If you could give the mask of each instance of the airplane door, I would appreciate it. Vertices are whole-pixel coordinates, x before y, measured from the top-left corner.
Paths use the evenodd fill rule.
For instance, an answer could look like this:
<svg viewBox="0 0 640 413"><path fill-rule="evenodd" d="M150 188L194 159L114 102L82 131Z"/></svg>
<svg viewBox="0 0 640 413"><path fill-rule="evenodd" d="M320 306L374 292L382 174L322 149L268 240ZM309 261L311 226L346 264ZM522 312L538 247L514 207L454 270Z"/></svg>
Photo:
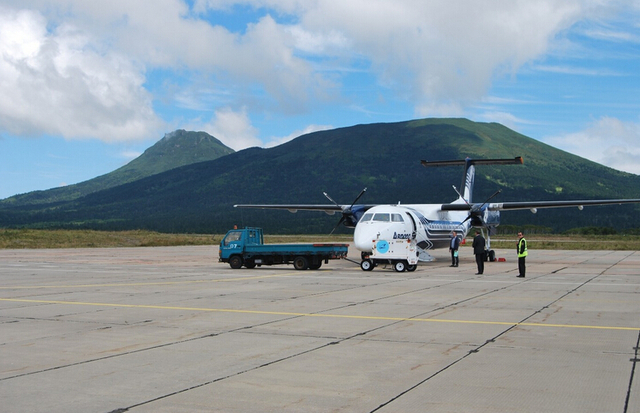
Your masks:
<svg viewBox="0 0 640 413"><path fill-rule="evenodd" d="M415 239L417 234L417 228L416 223L412 215L408 212L406 212L407 216L409 217L412 224L412 239Z"/></svg>

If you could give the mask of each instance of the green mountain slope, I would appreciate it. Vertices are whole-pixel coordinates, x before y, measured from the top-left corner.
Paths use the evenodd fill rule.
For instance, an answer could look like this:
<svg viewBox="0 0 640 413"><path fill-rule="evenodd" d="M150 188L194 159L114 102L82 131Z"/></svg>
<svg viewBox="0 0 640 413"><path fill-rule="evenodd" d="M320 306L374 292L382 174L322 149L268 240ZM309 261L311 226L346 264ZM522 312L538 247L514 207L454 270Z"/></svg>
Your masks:
<svg viewBox="0 0 640 413"><path fill-rule="evenodd" d="M43 204L54 202L69 201L102 190L125 184L140 179L189 164L216 159L234 152L215 138L205 132L193 132L182 130L177 130L167 134L155 144L138 157L124 166L112 172L78 184L42 191L36 191L16 196L0 201L0 205L5 204L10 204L14 206L24 205Z"/></svg>
<svg viewBox="0 0 640 413"><path fill-rule="evenodd" d="M433 160L480 158L524 157L524 165L480 166L476 169L475 201L482 201L500 187L504 192L491 202L601 198L640 198L640 176L617 171L553 148L494 123L478 123L463 119L425 119L408 122L362 125L308 134L280 146L268 149L252 148L227 155L211 161L192 164L87 195L72 201L25 205L18 208L0 205L0 226L59 227L82 227L106 229L144 228L170 232L222 232L235 224L261 226L272 233L321 233L330 231L340 218L316 212L289 213L285 211L239 210L231 206L237 203L330 203L321 193L326 190L338 203L350 203L363 187L369 190L359 203L445 203L457 198L452 185L460 186L463 170L459 168L422 168L420 159ZM535 215L527 211L502 213L502 224L526 224L550 226L557 230L583 226L640 227L639 207L627 205L578 209L541 210Z"/></svg>

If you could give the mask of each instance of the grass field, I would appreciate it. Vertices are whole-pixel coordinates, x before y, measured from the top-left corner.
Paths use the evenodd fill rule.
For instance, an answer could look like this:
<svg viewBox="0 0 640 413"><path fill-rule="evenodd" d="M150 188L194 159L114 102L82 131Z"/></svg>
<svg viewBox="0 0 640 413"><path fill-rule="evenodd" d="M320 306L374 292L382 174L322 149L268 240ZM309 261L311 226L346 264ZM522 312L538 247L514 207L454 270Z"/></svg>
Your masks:
<svg viewBox="0 0 640 413"><path fill-rule="evenodd" d="M0 229L0 249L76 248L137 247L194 245L218 245L224 234L167 234L140 230L115 232L83 230L64 230ZM591 236L541 235L537 234L527 238L530 249L602 250L640 250L640 236L634 235L607 235ZM343 242L347 243L352 241L352 235L335 235L321 234L319 235L265 235L265 243L328 242ZM516 239L502 236L495 236L491 238L491 248L515 248ZM465 246L471 246L472 237L468 237Z"/></svg>

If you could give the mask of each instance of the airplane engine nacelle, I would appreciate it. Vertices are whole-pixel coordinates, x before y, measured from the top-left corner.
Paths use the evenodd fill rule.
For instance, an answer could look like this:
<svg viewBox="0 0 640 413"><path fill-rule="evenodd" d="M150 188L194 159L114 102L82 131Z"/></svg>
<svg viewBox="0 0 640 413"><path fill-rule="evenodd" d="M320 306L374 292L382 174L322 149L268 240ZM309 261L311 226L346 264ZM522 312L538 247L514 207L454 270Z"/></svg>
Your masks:
<svg viewBox="0 0 640 413"><path fill-rule="evenodd" d="M498 211L491 211L487 209L487 210L484 211L483 218L484 224L487 226L495 226L499 225L500 221L500 212Z"/></svg>
<svg viewBox="0 0 640 413"><path fill-rule="evenodd" d="M352 206L349 213L343 214L344 218L343 225L350 228L355 228L357 224L365 212L365 208L361 206Z"/></svg>

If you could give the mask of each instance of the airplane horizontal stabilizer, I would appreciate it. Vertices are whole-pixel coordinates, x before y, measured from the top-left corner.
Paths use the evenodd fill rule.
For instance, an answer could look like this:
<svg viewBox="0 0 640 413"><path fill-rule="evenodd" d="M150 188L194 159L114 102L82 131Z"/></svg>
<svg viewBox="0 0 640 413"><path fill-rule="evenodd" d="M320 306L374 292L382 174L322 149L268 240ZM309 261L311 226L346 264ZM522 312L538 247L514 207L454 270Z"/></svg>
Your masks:
<svg viewBox="0 0 640 413"><path fill-rule="evenodd" d="M514 158L490 159L472 159L468 158L464 160L433 161L421 160L421 164L426 167L454 166L463 165L494 165L517 164L523 164L523 158L519 156Z"/></svg>

